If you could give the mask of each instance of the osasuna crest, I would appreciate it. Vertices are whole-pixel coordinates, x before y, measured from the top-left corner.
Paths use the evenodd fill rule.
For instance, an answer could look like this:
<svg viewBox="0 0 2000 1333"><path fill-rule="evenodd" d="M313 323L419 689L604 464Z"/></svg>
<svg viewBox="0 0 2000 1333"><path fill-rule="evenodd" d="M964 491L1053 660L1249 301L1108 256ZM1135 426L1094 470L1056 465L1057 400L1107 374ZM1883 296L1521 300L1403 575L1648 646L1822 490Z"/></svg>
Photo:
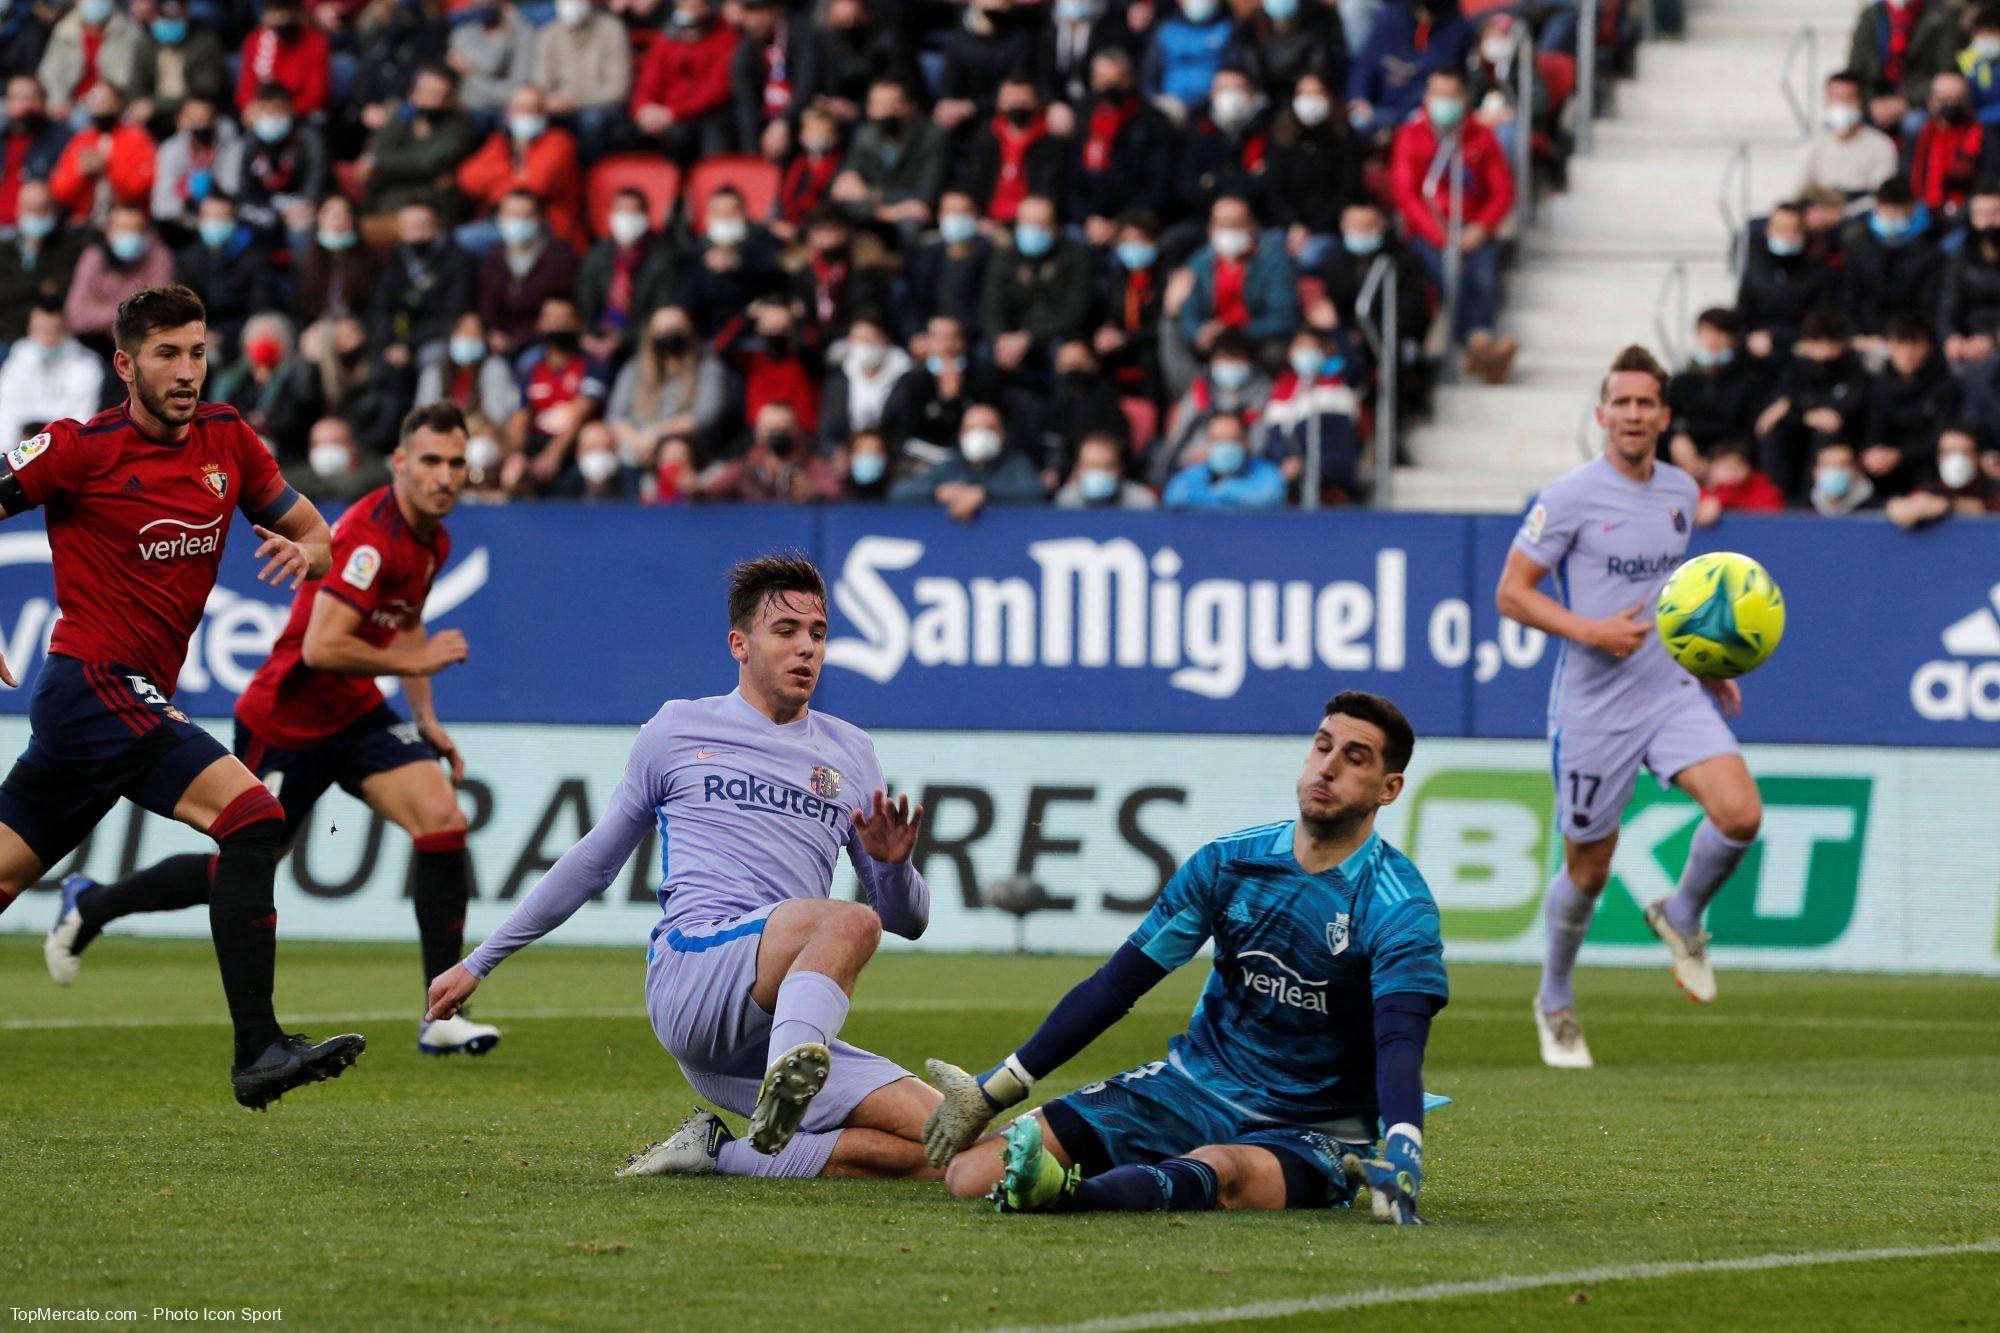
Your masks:
<svg viewBox="0 0 2000 1333"><path fill-rule="evenodd" d="M203 479L212 491L220 498L226 494L229 480L227 475L217 464L205 463L202 467Z"/></svg>
<svg viewBox="0 0 2000 1333"><path fill-rule="evenodd" d="M809 783L812 793L824 800L834 800L841 793L843 778L837 770L822 765L816 765L810 770Z"/></svg>
<svg viewBox="0 0 2000 1333"><path fill-rule="evenodd" d="M1338 913L1334 921L1327 923L1326 930L1326 938L1330 952L1335 955L1340 955L1347 948L1350 941L1350 913Z"/></svg>

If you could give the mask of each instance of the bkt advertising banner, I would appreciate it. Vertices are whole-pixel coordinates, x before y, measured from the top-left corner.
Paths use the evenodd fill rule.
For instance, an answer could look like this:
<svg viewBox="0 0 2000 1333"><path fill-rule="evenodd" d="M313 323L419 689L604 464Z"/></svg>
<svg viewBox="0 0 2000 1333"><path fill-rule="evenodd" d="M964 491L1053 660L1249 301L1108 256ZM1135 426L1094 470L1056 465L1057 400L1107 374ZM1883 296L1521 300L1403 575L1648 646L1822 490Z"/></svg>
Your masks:
<svg viewBox="0 0 2000 1333"><path fill-rule="evenodd" d="M921 948L1109 952L1133 929L1172 870L1208 838L1290 814L1310 732L1303 725L1287 737L1125 735L1109 745L1102 734L880 731L875 737L889 782L925 803L930 818L917 857L933 893L933 921ZM1876 747L1750 746L1767 807L1762 837L1709 911L1721 966L2000 974L2000 824L1992 815L2000 758L1991 752L1894 750ZM1449 959L1533 962L1540 957L1543 897L1557 842L1545 748L1540 742L1421 739L1403 796L1380 817L1381 833L1413 856L1440 902ZM473 938L490 931L605 808L632 740L628 727L469 724L454 731L470 766L461 798L469 816L477 889L468 924ZM279 876L278 908L285 938L398 939L416 964L407 838L337 791L323 802ZM1700 814L1683 796L1642 780L1624 825L1611 883L1586 947L1586 961L1664 967L1664 952L1642 923L1641 904L1672 890ZM601 898L586 905L551 939L627 947L634 988L658 909L659 851L651 837ZM65 867L111 879L168 854L208 845L189 830L123 805ZM206 935L205 912L126 918L90 954L110 959L121 935ZM0 917L0 930L47 930L57 900L47 884ZM999 905L1025 884L1032 910L1020 921ZM18 746L26 731L21 719L0 719L0 742ZM844 867L834 892L852 896L852 875Z"/></svg>
<svg viewBox="0 0 2000 1333"><path fill-rule="evenodd" d="M819 705L873 729L1292 734L1337 687L1369 688L1396 698L1425 736L1539 737L1554 654L1542 635L1498 618L1491 597L1516 524L1504 518L1347 512L1238 516L993 511L964 526L931 509L660 509L538 506L463 510L452 519L456 554L425 611L431 624L465 630L473 657L437 682L446 718L486 722L637 725L667 697L723 692L734 680L725 648L724 573L737 558L785 546L811 553L831 580L833 630ZM1878 520L1734 519L1699 537L1695 550L1738 549L1763 561L1788 595L1788 634L1774 661L1748 680L1739 734L1751 741L1983 747L2000 738L2000 524L1954 520L1912 535ZM194 717L224 718L285 619L284 595L255 583L254 541L239 522L175 700ZM55 616L46 540L32 515L0 527L0 645L17 674L32 681ZM0 693L0 714L25 712L26 691Z"/></svg>

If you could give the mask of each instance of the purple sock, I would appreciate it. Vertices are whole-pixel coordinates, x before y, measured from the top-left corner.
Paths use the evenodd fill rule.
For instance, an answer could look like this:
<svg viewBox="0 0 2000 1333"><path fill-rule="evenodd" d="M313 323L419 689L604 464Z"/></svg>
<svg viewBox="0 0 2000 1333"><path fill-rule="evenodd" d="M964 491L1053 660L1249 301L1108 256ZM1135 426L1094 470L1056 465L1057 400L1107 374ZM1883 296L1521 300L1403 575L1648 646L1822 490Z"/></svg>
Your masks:
<svg viewBox="0 0 2000 1333"><path fill-rule="evenodd" d="M718 1170L723 1174L775 1178L815 1178L823 1171L833 1152L841 1130L815 1133L799 1132L776 1154L767 1156L754 1150L748 1139L734 1139L722 1146L717 1157Z"/></svg>
<svg viewBox="0 0 2000 1333"><path fill-rule="evenodd" d="M1685 934L1692 934L1699 930L1706 907L1737 867L1750 846L1749 842L1737 842L1723 836L1705 817L1698 826L1676 891L1666 903L1666 916L1675 929Z"/></svg>
<svg viewBox="0 0 2000 1333"><path fill-rule="evenodd" d="M1218 1183L1213 1169L1201 1161L1178 1157L1155 1165L1130 1165L1118 1167L1080 1183L1072 1200L1073 1211L1189 1211L1214 1209L1217 1205Z"/></svg>
<svg viewBox="0 0 2000 1333"><path fill-rule="evenodd" d="M1545 959L1541 982L1539 1002L1545 1014L1574 1007L1571 976L1580 947L1587 932L1597 904L1597 898L1577 890L1565 868L1559 870L1551 882L1545 905Z"/></svg>
<svg viewBox="0 0 2000 1333"><path fill-rule="evenodd" d="M767 1055L767 1068L786 1052L799 1045L811 1042L829 1045L840 1029L849 1011L849 998L837 982L825 974L807 971L793 971L783 982L777 997Z"/></svg>

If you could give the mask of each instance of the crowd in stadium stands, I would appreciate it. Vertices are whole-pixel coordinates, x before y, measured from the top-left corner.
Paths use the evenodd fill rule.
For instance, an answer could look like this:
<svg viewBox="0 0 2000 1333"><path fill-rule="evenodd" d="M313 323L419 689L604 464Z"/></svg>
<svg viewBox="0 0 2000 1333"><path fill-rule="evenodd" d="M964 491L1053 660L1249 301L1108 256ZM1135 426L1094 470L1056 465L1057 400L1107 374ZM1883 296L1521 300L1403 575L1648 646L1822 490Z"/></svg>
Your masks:
<svg viewBox="0 0 2000 1333"><path fill-rule="evenodd" d="M1736 307L1702 312L1687 368L1671 384L1670 456L1704 481L1701 522L1714 523L1727 511L1808 508L1830 517L1877 510L1908 527L1953 515L2000 512L2000 128L2000 8L1930 0L1873 0L1858 13L1847 66L1824 85L1823 126L1803 150L1796 197L1750 228Z"/></svg>
<svg viewBox="0 0 2000 1333"><path fill-rule="evenodd" d="M938 504L964 517L988 503L1240 508L1367 498L1376 367L1355 310L1372 265L1394 266L1405 390L1421 404L1448 229L1448 145L1463 149L1462 288L1455 343L1473 374L1500 381L1517 349L1494 329L1499 238L1518 192L1509 154L1524 133L1551 174L1563 151L1547 74L1573 83L1573 0L1459 6L1452 0L812 0L157 0L0 0L0 75L6 78L0 187L0 432L90 413L123 394L107 363L115 307L138 286L179 280L210 309L210 397L239 407L306 493L340 499L379 483L401 416L413 404L451 398L471 414L475 498L886 500ZM1515 107L1521 53L1534 53L1533 105Z"/></svg>

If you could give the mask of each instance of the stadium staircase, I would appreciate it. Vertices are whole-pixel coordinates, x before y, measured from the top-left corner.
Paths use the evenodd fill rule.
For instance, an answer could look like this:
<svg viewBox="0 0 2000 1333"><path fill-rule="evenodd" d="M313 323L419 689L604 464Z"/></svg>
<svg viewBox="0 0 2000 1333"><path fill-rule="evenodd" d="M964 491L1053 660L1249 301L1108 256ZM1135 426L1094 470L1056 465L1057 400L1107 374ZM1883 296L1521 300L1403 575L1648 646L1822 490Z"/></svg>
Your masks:
<svg viewBox="0 0 2000 1333"><path fill-rule="evenodd" d="M1745 190L1731 174L1731 157L1747 149L1748 199L1753 217L1793 190L1803 136L1779 82L1789 52L1805 27L1814 31L1817 58L1809 61L1802 41L1793 61L1791 85L1817 108L1819 82L1843 65L1857 0L1690 0L1685 38L1641 44L1637 78L1613 85L1608 114L1596 122L1593 152L1571 158L1568 192L1544 197L1532 226L1518 239L1515 264L1505 278L1501 324L1523 344L1511 381L1498 387L1463 378L1440 385L1432 418L1407 432L1411 466L1398 468L1392 499L1400 510L1517 511L1539 486L1598 447L1589 413L1603 369L1617 349L1638 341L1663 354L1661 322L1677 347L1691 339L1692 315L1707 305L1733 305L1735 285L1721 200L1740 213ZM1686 272L1685 308L1672 276Z"/></svg>

